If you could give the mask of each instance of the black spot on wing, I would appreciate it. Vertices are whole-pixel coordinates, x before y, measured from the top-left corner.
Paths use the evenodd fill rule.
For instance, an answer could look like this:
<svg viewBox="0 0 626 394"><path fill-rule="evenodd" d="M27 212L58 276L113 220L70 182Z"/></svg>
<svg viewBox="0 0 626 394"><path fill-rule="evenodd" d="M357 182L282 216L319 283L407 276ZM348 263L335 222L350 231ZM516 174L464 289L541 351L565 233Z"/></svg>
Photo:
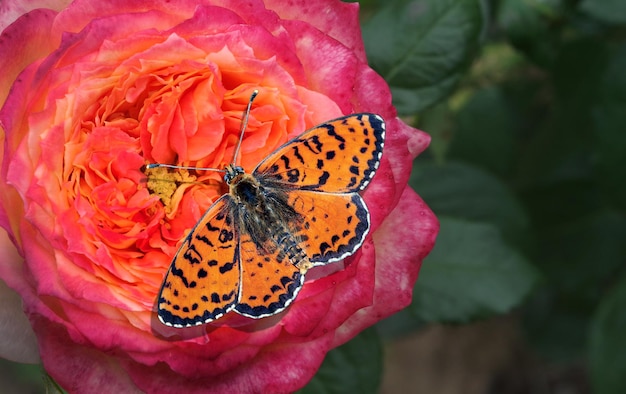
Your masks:
<svg viewBox="0 0 626 394"><path fill-rule="evenodd" d="M300 180L300 171L296 168L292 169L290 169L287 173L287 181L291 183L298 183Z"/></svg>
<svg viewBox="0 0 626 394"><path fill-rule="evenodd" d="M230 262L222 265L219 269L220 273L223 274L230 271L234 268L235 263L234 262Z"/></svg>
<svg viewBox="0 0 626 394"><path fill-rule="evenodd" d="M250 305L244 302L239 303L235 308L236 311L242 315L256 318L268 316L279 312L284 309L293 301L300 289L304 278L302 274L298 271L294 272L292 277L285 276L281 278L280 282L283 287L276 285L272 286L270 291L280 291L284 292L278 296L278 301L270 303L269 305L258 305L253 307ZM266 302L272 298L270 294L263 296L263 301ZM256 296L253 300L251 296L250 301L256 301Z"/></svg>
<svg viewBox="0 0 626 394"><path fill-rule="evenodd" d="M186 249L183 254L182 257L188 262L192 265L200 264L203 260L203 256L201 255L193 244L190 244Z"/></svg>
<svg viewBox="0 0 626 394"><path fill-rule="evenodd" d="M349 215L345 217L345 227L350 229L343 230L340 234L333 234L327 242L320 242L318 251L310 256L310 260L315 263L322 262L336 261L338 259L347 257L354 253L361 245L369 229L369 214L365 205L360 195L354 193L346 208L352 210L356 209L353 215ZM337 228L343 227L341 223L337 223Z"/></svg>
<svg viewBox="0 0 626 394"><path fill-rule="evenodd" d="M223 294L222 297L222 301L226 302L231 300L234 299L236 293L235 290L234 290L227 294Z"/></svg>
<svg viewBox="0 0 626 394"><path fill-rule="evenodd" d="M313 153L316 154L320 153L323 149L323 143L320 141L319 136L314 135L309 138L303 140L303 146Z"/></svg>
<svg viewBox="0 0 626 394"><path fill-rule="evenodd" d="M189 287L189 283L187 279L184 274L184 272L182 269L178 269L174 263L170 271L170 274L174 276L179 277L183 283L184 286L188 288Z"/></svg>

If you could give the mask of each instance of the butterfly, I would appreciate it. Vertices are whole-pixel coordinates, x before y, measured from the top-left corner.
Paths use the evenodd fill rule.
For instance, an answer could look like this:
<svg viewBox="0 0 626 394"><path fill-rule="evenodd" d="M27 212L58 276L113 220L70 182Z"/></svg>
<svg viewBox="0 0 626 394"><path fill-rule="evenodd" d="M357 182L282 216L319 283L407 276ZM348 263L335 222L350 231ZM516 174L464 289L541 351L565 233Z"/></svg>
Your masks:
<svg viewBox="0 0 626 394"><path fill-rule="evenodd" d="M370 227L369 211L358 192L368 185L379 166L385 138L385 122L378 114L360 113L334 119L314 127L284 144L260 162L250 174L235 164L239 148L235 152L235 160L222 171L230 191L214 202L182 242L163 281L157 300L158 317L163 324L179 328L209 323L232 311L244 316L257 319L274 315L282 311L292 303L303 285L306 272L312 267L335 262L351 255L362 245ZM255 91L249 102L244 118L241 134L243 136ZM160 166L182 168L178 166L153 164L152 167Z"/></svg>

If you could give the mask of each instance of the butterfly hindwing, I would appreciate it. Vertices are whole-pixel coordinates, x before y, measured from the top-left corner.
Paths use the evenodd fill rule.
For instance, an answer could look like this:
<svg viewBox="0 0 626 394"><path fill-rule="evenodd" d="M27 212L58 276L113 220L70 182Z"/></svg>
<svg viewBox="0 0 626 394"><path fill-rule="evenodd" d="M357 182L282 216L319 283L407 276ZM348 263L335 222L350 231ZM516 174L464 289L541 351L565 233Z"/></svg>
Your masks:
<svg viewBox="0 0 626 394"><path fill-rule="evenodd" d="M321 265L340 260L352 254L359 248L368 232L370 222L369 213L361 196L356 193L341 194L337 193L326 193L307 191L299 191L289 195L288 202L297 211L303 213L304 222L294 234L299 243L300 248L306 252L313 265Z"/></svg>
<svg viewBox="0 0 626 394"><path fill-rule="evenodd" d="M319 125L305 132L300 136L288 142L259 164L253 173L269 178L301 190L308 190L343 193L354 192L364 189L370 181L378 167L384 143L385 127L383 119L377 114L362 113L342 117Z"/></svg>
<svg viewBox="0 0 626 394"><path fill-rule="evenodd" d="M176 327L184 327L202 324L215 320L234 308L238 301L241 281L240 277L241 273L238 250L238 231L234 220L231 195L224 195L213 204L188 235L177 252L163 283L158 301L158 316L164 324Z"/></svg>
<svg viewBox="0 0 626 394"><path fill-rule="evenodd" d="M302 285L304 278L299 269L295 266L281 249L275 246L262 248L253 241L249 234L241 233L240 249L242 272L242 284L240 300L234 311L247 317L260 318L273 315L283 310L291 303L298 293Z"/></svg>

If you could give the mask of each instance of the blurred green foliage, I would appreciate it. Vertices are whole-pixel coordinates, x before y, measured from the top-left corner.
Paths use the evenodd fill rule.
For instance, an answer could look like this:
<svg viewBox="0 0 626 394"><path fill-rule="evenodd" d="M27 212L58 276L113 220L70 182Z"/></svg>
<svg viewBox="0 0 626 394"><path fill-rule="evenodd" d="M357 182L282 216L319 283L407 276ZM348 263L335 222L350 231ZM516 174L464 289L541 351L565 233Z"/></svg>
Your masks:
<svg viewBox="0 0 626 394"><path fill-rule="evenodd" d="M5 393L34 394L46 393L49 392L47 388L49 386L46 381L47 377L41 365L22 364L16 363L0 358L0 381L2 385L0 392Z"/></svg>
<svg viewBox="0 0 626 394"><path fill-rule="evenodd" d="M299 391L300 394L338 393L361 393L376 392L381 383L383 362L382 344L379 336L374 328L370 328L360 333L356 338L328 353L321 368L305 388Z"/></svg>
<svg viewBox="0 0 626 394"><path fill-rule="evenodd" d="M378 325L378 332L387 338L413 331L430 322L459 324L508 312L520 314L532 351L555 363L585 362L594 394L626 393L626 0L417 0L361 1L364 18L363 34L370 64L390 83L399 114L433 137L430 148L415 161L410 183L441 219L441 231L435 248L423 264L411 307ZM364 392L376 393L378 387L372 387Z"/></svg>

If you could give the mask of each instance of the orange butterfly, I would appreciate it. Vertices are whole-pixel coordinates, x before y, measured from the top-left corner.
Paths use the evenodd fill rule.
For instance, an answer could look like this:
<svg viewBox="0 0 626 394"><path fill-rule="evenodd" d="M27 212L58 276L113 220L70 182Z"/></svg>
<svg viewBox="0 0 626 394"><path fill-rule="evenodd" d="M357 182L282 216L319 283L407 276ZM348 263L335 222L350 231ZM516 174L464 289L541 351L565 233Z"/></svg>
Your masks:
<svg viewBox="0 0 626 394"><path fill-rule="evenodd" d="M337 261L353 254L362 244L370 226L369 211L358 192L367 186L379 165L385 138L385 124L380 115L361 113L343 117L318 125L283 145L266 158L249 174L234 163L226 166L224 179L230 190L213 204L190 232L178 250L164 279L158 298L158 316L162 323L179 328L209 323L232 311L251 318L263 318L281 312L294 300L303 284L308 268ZM255 91L248 105L242 127L243 134ZM152 164L148 167L185 168L177 166Z"/></svg>

